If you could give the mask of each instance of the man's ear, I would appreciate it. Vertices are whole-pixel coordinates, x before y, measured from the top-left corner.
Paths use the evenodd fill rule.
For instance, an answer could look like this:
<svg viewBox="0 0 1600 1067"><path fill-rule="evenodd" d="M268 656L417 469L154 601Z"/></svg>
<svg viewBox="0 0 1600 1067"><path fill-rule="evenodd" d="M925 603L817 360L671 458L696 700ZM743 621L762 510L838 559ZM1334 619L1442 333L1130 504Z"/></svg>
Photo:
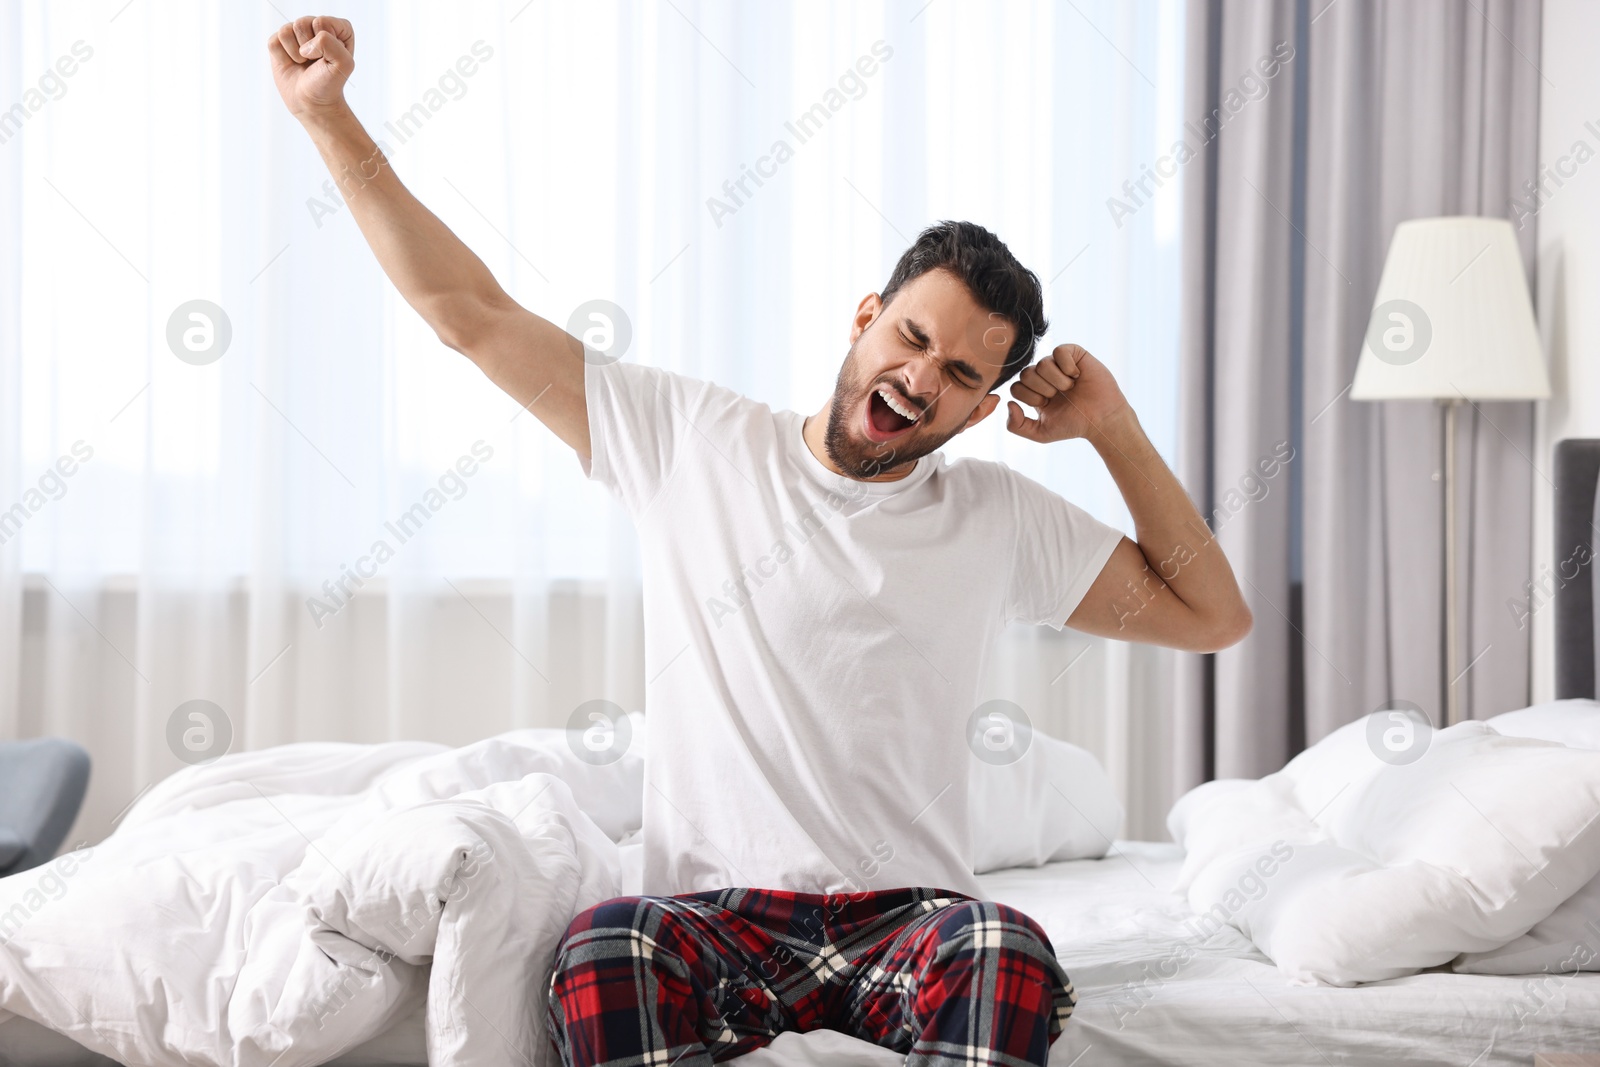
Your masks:
<svg viewBox="0 0 1600 1067"><path fill-rule="evenodd" d="M879 293L870 293L862 299L852 320L851 330L849 339L852 343L856 341L882 310L883 305Z"/></svg>
<svg viewBox="0 0 1600 1067"><path fill-rule="evenodd" d="M1000 399L997 393L988 393L980 402L973 411L959 432L963 432L985 419L997 408Z"/></svg>

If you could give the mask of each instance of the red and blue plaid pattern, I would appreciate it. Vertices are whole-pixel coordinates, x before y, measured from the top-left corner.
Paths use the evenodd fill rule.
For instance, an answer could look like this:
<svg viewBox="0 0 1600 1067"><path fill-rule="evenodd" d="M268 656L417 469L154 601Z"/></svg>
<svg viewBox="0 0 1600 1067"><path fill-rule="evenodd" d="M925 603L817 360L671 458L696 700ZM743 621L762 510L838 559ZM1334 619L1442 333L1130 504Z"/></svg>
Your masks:
<svg viewBox="0 0 1600 1067"><path fill-rule="evenodd" d="M622 896L578 914L569 927L557 960L549 1002L549 1031L565 1067L705 1067L763 1047L783 1031L838 1030L907 1055L907 1064L1013 1067L1047 1064L1048 1050L1076 1005L1073 989L1042 929L1016 909L943 890L908 888L843 896L737 888L676 897Z"/></svg>

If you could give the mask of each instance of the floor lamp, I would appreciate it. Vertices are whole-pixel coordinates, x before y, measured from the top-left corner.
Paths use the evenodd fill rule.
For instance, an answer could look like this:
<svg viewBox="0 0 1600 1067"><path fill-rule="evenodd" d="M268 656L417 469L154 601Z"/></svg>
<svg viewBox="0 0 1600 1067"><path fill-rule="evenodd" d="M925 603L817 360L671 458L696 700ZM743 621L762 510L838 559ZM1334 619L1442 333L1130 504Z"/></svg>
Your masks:
<svg viewBox="0 0 1600 1067"><path fill-rule="evenodd" d="M1458 690L1461 622L1457 567L1457 488L1456 425L1460 405L1481 400L1537 400L1549 397L1549 384L1518 245L1509 220L1474 217L1445 217L1408 220L1395 229L1374 301L1350 394L1353 400L1433 399L1443 407L1444 647L1443 684L1447 726L1463 721Z"/></svg>

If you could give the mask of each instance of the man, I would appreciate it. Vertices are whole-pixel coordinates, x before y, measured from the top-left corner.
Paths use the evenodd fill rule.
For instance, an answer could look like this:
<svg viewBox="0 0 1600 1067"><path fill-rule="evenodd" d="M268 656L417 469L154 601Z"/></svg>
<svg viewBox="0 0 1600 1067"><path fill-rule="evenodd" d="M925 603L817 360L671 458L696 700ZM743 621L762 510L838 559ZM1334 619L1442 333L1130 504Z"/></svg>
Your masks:
<svg viewBox="0 0 1600 1067"><path fill-rule="evenodd" d="M551 1035L566 1065L704 1065L757 1049L785 1030L838 1029L906 1054L908 1064L1043 1064L1074 1003L1071 986L1039 926L1012 908L978 899L966 818L967 733L988 647L1010 619L1204 652L1239 641L1252 622L1225 558L1102 363L1068 344L1029 367L1045 322L1039 283L990 232L966 222L927 229L899 261L884 291L860 301L834 394L811 416L775 411L716 385L633 364L586 360L577 340L513 302L478 259L405 189L342 99L355 41L345 20L301 17L268 41L280 94L315 142L388 277L446 345L464 354L576 452L588 476L612 488L637 521L643 556L650 740L644 823L646 893L602 903L574 919L555 965L549 1008ZM1020 372L1007 409L1008 430L1040 445L1080 436L1094 445L1122 492L1138 532L1134 542L1000 463L944 461L937 449L999 406L997 390Z"/></svg>

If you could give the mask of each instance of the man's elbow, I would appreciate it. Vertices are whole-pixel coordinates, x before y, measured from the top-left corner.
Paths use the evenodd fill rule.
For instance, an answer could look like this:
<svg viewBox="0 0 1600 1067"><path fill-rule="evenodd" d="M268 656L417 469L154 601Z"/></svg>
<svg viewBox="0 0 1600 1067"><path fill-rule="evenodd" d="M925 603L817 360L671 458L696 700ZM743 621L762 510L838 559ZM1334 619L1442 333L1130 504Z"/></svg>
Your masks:
<svg viewBox="0 0 1600 1067"><path fill-rule="evenodd" d="M1217 652L1239 643L1250 633L1253 627L1253 615L1249 608L1241 602L1235 611L1212 622L1205 627L1200 644L1204 646L1194 649L1200 652Z"/></svg>
<svg viewBox="0 0 1600 1067"><path fill-rule="evenodd" d="M487 341L515 306L508 298L503 300L493 296L465 295L454 294L419 310L444 346L471 358L487 347Z"/></svg>

